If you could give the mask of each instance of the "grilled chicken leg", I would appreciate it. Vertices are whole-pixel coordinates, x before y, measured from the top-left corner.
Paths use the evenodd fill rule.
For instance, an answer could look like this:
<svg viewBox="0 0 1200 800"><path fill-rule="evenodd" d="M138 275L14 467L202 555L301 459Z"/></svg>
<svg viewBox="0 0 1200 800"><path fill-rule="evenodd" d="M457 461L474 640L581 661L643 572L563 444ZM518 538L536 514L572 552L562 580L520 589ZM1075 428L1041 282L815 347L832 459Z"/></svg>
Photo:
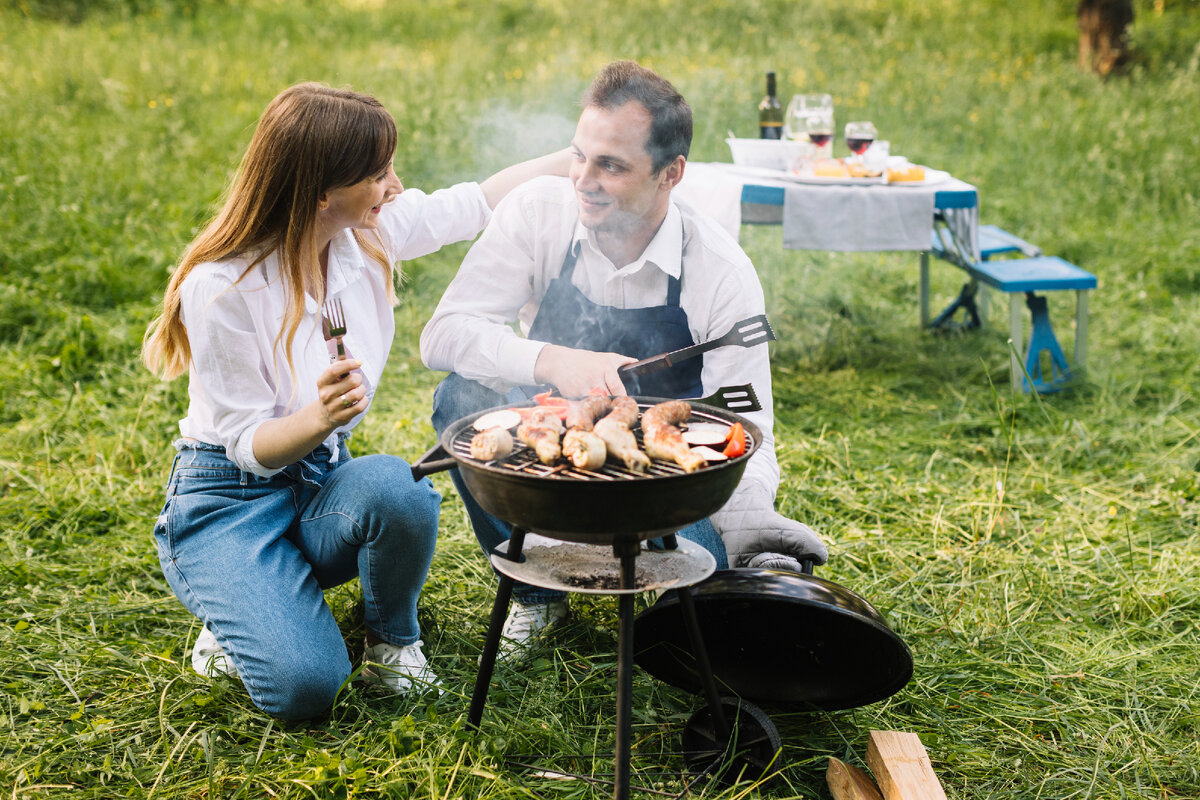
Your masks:
<svg viewBox="0 0 1200 800"><path fill-rule="evenodd" d="M691 416L691 405L684 400L674 400L658 404L647 410L642 416L643 442L647 452L651 457L674 461L687 472L693 472L705 466L707 462L703 455L693 452L683 437L677 424L686 420Z"/></svg>

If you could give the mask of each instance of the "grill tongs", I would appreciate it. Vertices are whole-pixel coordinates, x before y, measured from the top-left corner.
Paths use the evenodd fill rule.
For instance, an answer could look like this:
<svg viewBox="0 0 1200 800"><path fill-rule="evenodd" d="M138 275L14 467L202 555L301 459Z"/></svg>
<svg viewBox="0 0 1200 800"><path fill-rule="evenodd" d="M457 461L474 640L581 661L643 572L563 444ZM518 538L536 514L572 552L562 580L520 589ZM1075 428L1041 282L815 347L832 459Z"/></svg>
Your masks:
<svg viewBox="0 0 1200 800"><path fill-rule="evenodd" d="M762 407L751 383L722 387L712 394L703 398L696 398L697 402L741 414L759 411ZM415 481L432 474L453 468L457 463L455 459L449 455L439 442L427 451L411 465L411 471Z"/></svg>
<svg viewBox="0 0 1200 800"><path fill-rule="evenodd" d="M719 347L730 345L749 347L777 339L765 315L758 315L738 322L725 334L718 338L670 352L654 356L619 367L618 373L622 375L639 375L656 372L673 366L678 363Z"/></svg>

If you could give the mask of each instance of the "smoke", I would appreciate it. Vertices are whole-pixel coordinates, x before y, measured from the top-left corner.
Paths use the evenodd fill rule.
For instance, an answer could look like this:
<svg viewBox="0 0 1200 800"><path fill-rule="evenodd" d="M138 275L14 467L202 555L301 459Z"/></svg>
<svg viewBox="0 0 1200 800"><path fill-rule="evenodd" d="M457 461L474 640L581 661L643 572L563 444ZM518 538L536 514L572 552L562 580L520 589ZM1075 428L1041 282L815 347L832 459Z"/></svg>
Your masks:
<svg viewBox="0 0 1200 800"><path fill-rule="evenodd" d="M482 107L474 123L472 137L477 144L477 156L484 170L494 170L502 166L567 147L573 137L577 118L546 112L532 112L515 110L500 100L493 104Z"/></svg>

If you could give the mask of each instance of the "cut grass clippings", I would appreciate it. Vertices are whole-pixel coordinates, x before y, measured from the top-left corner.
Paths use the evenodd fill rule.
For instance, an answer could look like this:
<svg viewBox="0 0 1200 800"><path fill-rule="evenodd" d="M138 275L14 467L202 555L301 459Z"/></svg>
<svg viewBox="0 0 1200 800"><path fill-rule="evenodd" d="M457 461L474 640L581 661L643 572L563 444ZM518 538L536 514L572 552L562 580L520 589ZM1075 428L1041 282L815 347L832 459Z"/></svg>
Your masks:
<svg viewBox="0 0 1200 800"><path fill-rule="evenodd" d="M913 651L914 679L888 700L837 713L766 705L784 743L781 773L766 785L690 785L681 768L679 733L703 700L634 670L634 784L665 796L824 798L827 757L862 766L871 728L917 732L950 798L1200 798L1200 414L1195 391L1200 375L1200 178L1196 172L1200 10L1193 1L1138 2L1128 71L1103 81L1076 69L1073 4L913 2L699 3L424 2L310 4L113 1L100 4L38 2L0 8L0 243L0 789L5 797L274 798L356 797L587 798L610 796L617 624L613 598L574 596L571 620L525 668L497 670L479 732L465 718L495 584L448 478L433 477L444 498L437 554L420 605L425 648L448 690L441 698L397 698L352 681L327 719L284 725L257 711L237 681L197 677L187 659L199 626L170 594L151 537L187 396L185 380L163 385L138 364L138 348L173 263L213 208L263 106L286 85L307 79L377 94L401 128L396 167L405 184L431 190L564 144L573 131L579 93L603 62L629 56L657 68L685 93L697 113L692 161L727 161L726 130L752 136L764 71L777 70L781 96L816 88L834 93L839 123L869 117L898 152L979 186L983 217L1094 273L1087 376L1069 391L1041 397L1011 391L1003 297L984 330L936 336L917 330L917 254L784 252L778 227L743 226L741 241L760 273L777 342L771 343L782 512L813 525L830 543L831 561L817 572L868 599ZM416 339L467 247L459 244L405 265L395 344L373 408L351 440L355 452L419 457L435 440L428 416L438 376L421 366ZM362 595L355 582L327 593L355 659L362 649ZM1070 354L1074 298L1064 291L1047 297L1058 337ZM966 278L948 264L933 262L934 302L950 302Z"/></svg>

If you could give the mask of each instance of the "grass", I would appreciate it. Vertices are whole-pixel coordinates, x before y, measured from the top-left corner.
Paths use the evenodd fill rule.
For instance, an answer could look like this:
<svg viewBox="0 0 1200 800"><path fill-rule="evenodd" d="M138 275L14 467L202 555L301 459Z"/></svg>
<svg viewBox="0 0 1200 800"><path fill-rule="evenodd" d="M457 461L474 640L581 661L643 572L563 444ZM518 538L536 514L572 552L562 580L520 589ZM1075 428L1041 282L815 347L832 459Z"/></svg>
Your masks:
<svg viewBox="0 0 1200 800"><path fill-rule="evenodd" d="M214 204L264 104L286 84L310 78L375 92L397 118L402 134L396 165L407 185L429 188L476 176L556 145L572 131L578 93L605 60L630 56L659 68L696 107L695 161L726 160L725 129L751 135L763 71L777 70L782 95L818 86L834 93L840 119L871 117L896 150L979 185L984 217L1094 272L1088 381L1070 392L1038 398L1010 393L1002 311L983 334L933 337L916 330L916 255L782 252L777 228L743 228L743 243L762 276L778 341L773 347L783 512L814 524L829 540L832 559L819 573L868 598L914 651L914 680L889 700L836 714L767 708L784 737L786 768L769 786L696 789L703 797L829 797L822 777L828 755L861 765L871 728L917 731L951 798L1200 798L1200 499L1197 385L1200 369L1200 184L1193 163L1200 146L1200 9L1194 1L1138 2L1133 68L1105 82L1075 69L1073 3L779 2L775 0L571 4L554 0L225 4L195 0L186 3L88 4L21 3L0 10L0 484L0 785L10 797L604 797L609 790L582 782L538 780L510 762L530 753L546 768L586 773L610 768L616 607L610 598L581 598L555 649L523 671L500 671L479 733L464 730L465 709L493 589L450 483L438 476L445 498L439 548L422 602L426 647L451 691L437 703L393 699L352 683L328 720L286 727L257 712L236 682L197 678L186 659L197 625L169 594L150 537L187 392L183 381L162 385L137 364L138 344L173 263ZM391 364L373 412L355 435L356 451L418 456L434 441L427 414L438 377L421 367L415 339L465 250L459 245L408 265ZM678 733L700 700L636 672L634 782L680 793ZM353 584L329 593L352 652L361 646L361 597ZM1070 340L1070 302L1055 295L1050 308L1061 340ZM934 296L950 299L963 277L937 264Z"/></svg>

